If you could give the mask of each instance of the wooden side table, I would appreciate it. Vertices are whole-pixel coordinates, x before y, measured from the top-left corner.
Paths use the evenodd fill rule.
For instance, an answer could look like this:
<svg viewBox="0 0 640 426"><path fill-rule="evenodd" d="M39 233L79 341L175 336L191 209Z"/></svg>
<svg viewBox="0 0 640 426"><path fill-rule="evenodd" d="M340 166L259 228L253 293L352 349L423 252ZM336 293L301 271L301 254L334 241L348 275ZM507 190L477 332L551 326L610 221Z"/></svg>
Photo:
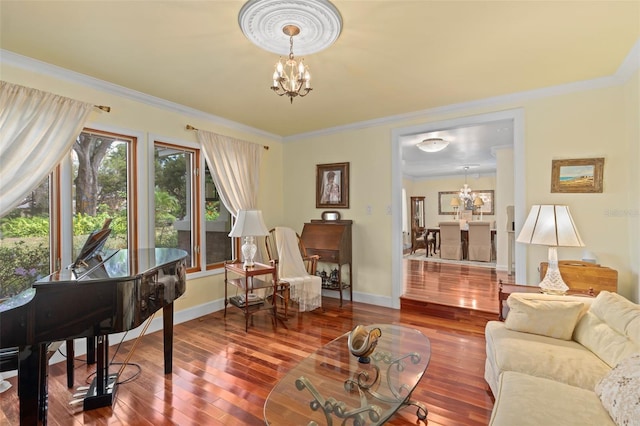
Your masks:
<svg viewBox="0 0 640 426"><path fill-rule="evenodd" d="M240 309L244 313L245 319L245 331L248 331L248 325L249 319L253 314L261 311L270 310L272 313L275 326L277 327L276 316L276 297L277 287L276 266L257 263L252 267L245 269L242 262L237 260L225 262L225 299L224 316L226 317L228 302ZM254 290L268 290L272 289L273 293L271 302L267 301L267 297L260 297L254 294ZM228 285L233 285L243 293L237 296L228 297ZM254 278L261 276L267 276L269 275L273 276L271 282ZM230 273L236 276L235 278L229 278Z"/></svg>
<svg viewBox="0 0 640 426"><path fill-rule="evenodd" d="M505 284L499 279L499 290L498 294L499 312L499 320L504 321L506 317L506 313L508 312L508 306L504 306L504 303L512 293L542 293L541 289L537 286L533 286L513 284ZM576 290L570 290L566 293L569 295L580 295L594 297L596 296L592 288L585 290L580 289ZM507 312L504 312L505 308Z"/></svg>

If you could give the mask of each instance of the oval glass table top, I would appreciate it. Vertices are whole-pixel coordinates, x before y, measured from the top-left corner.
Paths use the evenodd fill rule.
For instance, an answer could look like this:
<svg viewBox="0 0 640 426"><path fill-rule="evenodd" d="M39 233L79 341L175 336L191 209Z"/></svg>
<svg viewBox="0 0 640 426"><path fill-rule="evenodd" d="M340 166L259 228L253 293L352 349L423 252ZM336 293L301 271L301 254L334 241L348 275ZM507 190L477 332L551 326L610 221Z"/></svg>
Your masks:
<svg viewBox="0 0 640 426"><path fill-rule="evenodd" d="M426 419L427 411L424 405L411 399L411 394L421 379L429 363L431 351L429 339L418 330L403 326L390 324L374 324L363 326L367 330L379 329L381 333L374 350L369 356L369 363L359 362L359 357L352 355L348 347L349 331L317 350L288 372L271 391L265 403L264 414L266 424L273 425L293 424L300 425L322 425L343 424L381 425L401 408L408 405L415 405L417 418Z"/></svg>

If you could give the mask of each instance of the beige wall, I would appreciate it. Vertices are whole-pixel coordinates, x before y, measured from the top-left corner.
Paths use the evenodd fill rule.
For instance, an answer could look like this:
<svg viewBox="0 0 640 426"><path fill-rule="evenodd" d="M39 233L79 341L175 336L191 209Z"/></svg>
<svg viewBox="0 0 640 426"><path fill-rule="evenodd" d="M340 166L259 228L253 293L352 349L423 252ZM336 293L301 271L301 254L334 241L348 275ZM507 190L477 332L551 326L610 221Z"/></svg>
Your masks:
<svg viewBox="0 0 640 426"><path fill-rule="evenodd" d="M321 210L315 209L313 187L315 164L351 161L351 207L343 212L343 217L354 220L354 251L355 293L363 299L378 296L389 298L392 286L391 220L401 220L389 216L386 209L391 203L391 132L395 128L514 108L524 108L525 186L513 189L524 192L527 211L519 213L525 217L531 204L552 203L569 205L577 225L586 244L585 248L559 248L559 258L564 259L581 259L585 250L592 252L600 263L619 270L619 292L630 298L638 291L637 273L632 263L637 263L637 255L632 261L630 253L637 252L637 237L631 238L629 234L634 217L616 215L614 209L627 209L637 206L636 185L629 182L632 144L637 144L637 130L628 121L635 121L626 113L625 108L637 108L637 100L624 95L638 82L611 87L594 89L485 108L423 118L400 123L298 138L285 144L283 160L295 178L284 180L285 205L297 206L287 210L284 219L298 230L307 219L319 217ZM603 194L554 194L550 192L552 159L605 157L604 190ZM529 284L538 282L537 266L547 258L547 247L529 246L527 250L527 280ZM406 194L417 193L415 181ZM635 130L635 140L631 141L630 130ZM636 205L630 206L630 197L635 197ZM371 214L365 208L372 205Z"/></svg>
<svg viewBox="0 0 640 426"><path fill-rule="evenodd" d="M91 120L98 125L106 125L142 133L195 143L195 134L184 129L186 124L271 146L265 154L261 172L261 192L259 203L269 227L282 224L301 230L306 221L320 217L321 209L315 209L315 173L317 163L350 162L350 208L341 210L343 218L353 220L353 257L356 300L392 306L394 302L392 295L392 264L401 254L392 252L392 223L402 219L391 215L391 211L402 211L394 206L391 181L393 150L392 132L397 128L519 107L524 109L525 172L525 186L513 188L526 194L526 209L537 203L557 203L568 204L588 249L597 256L599 263L618 269L620 293L637 301L638 289L638 183L638 74L622 85L492 106L425 116L407 121L298 137L283 143L274 138L225 127L198 114L172 112L79 84L19 69L3 64L1 77L7 81L41 89L89 102L112 106L112 113L93 114ZM605 157L604 194L550 194L551 159ZM222 280L220 275L189 278L187 293L178 303L179 310L216 301L222 297ZM528 281L533 284L537 279L536 267L547 255L545 247L529 247L527 257ZM560 248L559 258L581 258L583 250ZM451 182L451 190L459 187L462 181ZM407 195L417 191L415 181ZM471 188L477 184L471 179Z"/></svg>

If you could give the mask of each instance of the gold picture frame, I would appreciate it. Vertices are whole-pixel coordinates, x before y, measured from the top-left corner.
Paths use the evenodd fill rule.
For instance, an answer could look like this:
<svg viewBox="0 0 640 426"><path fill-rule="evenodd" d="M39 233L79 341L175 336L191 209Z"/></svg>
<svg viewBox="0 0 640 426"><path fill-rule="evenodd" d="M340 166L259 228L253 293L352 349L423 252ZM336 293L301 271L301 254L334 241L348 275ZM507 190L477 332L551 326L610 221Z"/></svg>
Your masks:
<svg viewBox="0 0 640 426"><path fill-rule="evenodd" d="M583 159L552 160L551 193L603 193L603 180L604 158L586 158Z"/></svg>
<svg viewBox="0 0 640 426"><path fill-rule="evenodd" d="M495 194L494 190L480 190L478 191L472 191L476 196L482 198L484 204L480 208L480 210L472 208L466 209L460 206L460 211L469 210L474 210L475 214L479 214L481 210L484 215L494 215L495 213L494 209L495 201ZM455 215L456 211L450 204L452 198L457 198L460 191L443 191L438 193L438 215Z"/></svg>
<svg viewBox="0 0 640 426"><path fill-rule="evenodd" d="M349 161L342 163L318 164L316 170L316 208L349 208Z"/></svg>

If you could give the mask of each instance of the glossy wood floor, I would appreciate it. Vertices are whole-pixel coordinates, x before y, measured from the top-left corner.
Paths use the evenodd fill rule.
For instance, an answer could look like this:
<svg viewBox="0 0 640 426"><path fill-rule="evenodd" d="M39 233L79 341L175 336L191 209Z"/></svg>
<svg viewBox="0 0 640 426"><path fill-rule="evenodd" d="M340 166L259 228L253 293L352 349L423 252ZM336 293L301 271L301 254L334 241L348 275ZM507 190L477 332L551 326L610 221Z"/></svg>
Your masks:
<svg viewBox="0 0 640 426"><path fill-rule="evenodd" d="M429 367L413 395L414 399L424 402L429 410L428 425L486 425L493 405L484 378L485 341L480 330L463 319L452 319L426 314L418 309L395 310L359 303L346 302L342 309L335 298L323 298L324 311L299 314L275 328L269 314L256 315L247 334L244 329L244 320L239 310L231 309L226 318L219 312L175 326L173 375L163 375L162 335L158 332L142 337L130 361L136 365L124 369L115 406L84 412L69 407L73 392L66 387L66 370L63 362L50 367L48 425L263 425L263 407L270 390L286 372L319 347L348 331L357 324L396 323L420 329L431 341L432 351ZM415 298L467 308L491 306L499 275L491 271L405 260L407 295ZM10 378L13 388L0 395L0 425L18 425L18 404L15 378ZM414 409L403 408L386 424L391 425L426 424L417 420ZM93 369L78 359L76 363L76 386L83 385L92 379ZM134 343L130 341L122 344L113 361L122 362ZM120 366L113 364L111 371L116 372Z"/></svg>

